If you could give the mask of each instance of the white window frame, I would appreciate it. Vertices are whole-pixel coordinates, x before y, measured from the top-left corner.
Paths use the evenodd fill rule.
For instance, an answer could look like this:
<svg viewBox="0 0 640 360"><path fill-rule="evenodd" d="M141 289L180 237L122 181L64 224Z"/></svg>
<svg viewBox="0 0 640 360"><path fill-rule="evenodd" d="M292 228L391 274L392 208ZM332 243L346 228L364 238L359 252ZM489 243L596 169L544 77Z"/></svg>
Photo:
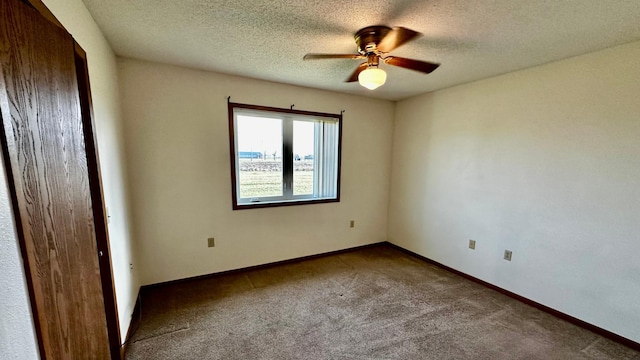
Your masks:
<svg viewBox="0 0 640 360"><path fill-rule="evenodd" d="M232 187L233 210L280 206L335 202L340 202L340 179L342 124L342 115L250 105L230 102L228 107L229 115L229 129ZM240 198L239 150L237 146L237 116L253 116L264 118L282 119L283 131L282 142L283 182L282 196L247 198ZM293 121L310 121L315 123L314 185L313 194L299 195L293 195L293 125Z"/></svg>

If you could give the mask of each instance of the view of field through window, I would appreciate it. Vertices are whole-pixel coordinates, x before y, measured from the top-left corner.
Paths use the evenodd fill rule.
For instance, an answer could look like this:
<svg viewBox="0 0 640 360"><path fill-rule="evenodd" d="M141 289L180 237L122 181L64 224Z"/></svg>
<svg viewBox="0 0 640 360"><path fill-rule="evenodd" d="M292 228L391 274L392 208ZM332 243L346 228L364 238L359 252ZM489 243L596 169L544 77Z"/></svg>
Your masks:
<svg viewBox="0 0 640 360"><path fill-rule="evenodd" d="M247 116L238 116L237 126L238 154L239 170L238 168L240 198L276 197L283 196L283 171L282 150L283 146L282 125L282 120L278 119ZM286 156L293 156L293 195L313 195L314 172L315 126L314 122L293 120L293 153Z"/></svg>
<svg viewBox="0 0 640 360"><path fill-rule="evenodd" d="M240 178L240 194L242 198L248 198L272 196L281 196L283 183L282 172L282 163L281 159L274 160L264 159L240 159L240 166L239 170ZM294 195L298 195L313 194L313 160L300 160L294 162Z"/></svg>

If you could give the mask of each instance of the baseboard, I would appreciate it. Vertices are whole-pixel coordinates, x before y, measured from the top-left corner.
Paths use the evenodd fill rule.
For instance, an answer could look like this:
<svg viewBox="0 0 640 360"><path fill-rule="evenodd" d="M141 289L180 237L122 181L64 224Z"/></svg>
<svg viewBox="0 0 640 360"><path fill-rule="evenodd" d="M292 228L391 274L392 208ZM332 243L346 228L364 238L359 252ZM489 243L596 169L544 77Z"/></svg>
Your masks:
<svg viewBox="0 0 640 360"><path fill-rule="evenodd" d="M614 341L624 345L637 351L640 351L640 343L636 342L632 340L599 327L537 302L472 276L447 266L394 244L386 241L384 244L438 267L477 283L508 296L514 299L548 313L554 316Z"/></svg>
<svg viewBox="0 0 640 360"><path fill-rule="evenodd" d="M350 248L317 254L269 263L230 270L202 275L180 279L157 283L141 286L141 292L144 296L144 292L149 289L198 280L236 273L263 269L288 264L296 263L304 261L341 254L379 246L385 246L390 243L386 242L381 242L363 245Z"/></svg>
<svg viewBox="0 0 640 360"><path fill-rule="evenodd" d="M142 288L140 288L138 292L138 296L136 297L136 301L131 317L130 323L123 343L120 348L120 360L125 358L126 351L129 344L130 340L134 333L137 329L140 324L141 318L140 319L141 309L141 296Z"/></svg>

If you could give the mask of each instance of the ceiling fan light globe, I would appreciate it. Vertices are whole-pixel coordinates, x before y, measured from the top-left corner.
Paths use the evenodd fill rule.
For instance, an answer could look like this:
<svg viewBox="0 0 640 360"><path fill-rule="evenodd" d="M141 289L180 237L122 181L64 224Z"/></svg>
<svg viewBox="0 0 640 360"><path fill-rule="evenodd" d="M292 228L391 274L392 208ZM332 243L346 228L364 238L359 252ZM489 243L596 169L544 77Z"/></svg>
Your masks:
<svg viewBox="0 0 640 360"><path fill-rule="evenodd" d="M386 78L387 76L385 71L381 69L375 68L368 68L361 72L358 76L358 80L361 85L366 88L370 90L374 90L382 85L386 82Z"/></svg>

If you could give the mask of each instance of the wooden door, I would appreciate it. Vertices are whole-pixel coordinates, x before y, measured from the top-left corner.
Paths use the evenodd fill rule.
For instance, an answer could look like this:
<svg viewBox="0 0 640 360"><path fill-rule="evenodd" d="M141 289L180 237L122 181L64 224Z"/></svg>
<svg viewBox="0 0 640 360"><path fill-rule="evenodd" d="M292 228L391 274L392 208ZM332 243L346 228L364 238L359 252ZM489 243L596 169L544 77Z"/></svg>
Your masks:
<svg viewBox="0 0 640 360"><path fill-rule="evenodd" d="M100 253L96 241L96 232L100 233L102 224L96 225L92 200L91 179L85 141L86 121L81 118L86 109L82 109L77 76L75 44L70 35L63 29L50 23L35 10L19 0L2 0L0 6L0 117L2 128L2 142L18 231L42 359L108 359L120 356L111 353L100 268Z"/></svg>

